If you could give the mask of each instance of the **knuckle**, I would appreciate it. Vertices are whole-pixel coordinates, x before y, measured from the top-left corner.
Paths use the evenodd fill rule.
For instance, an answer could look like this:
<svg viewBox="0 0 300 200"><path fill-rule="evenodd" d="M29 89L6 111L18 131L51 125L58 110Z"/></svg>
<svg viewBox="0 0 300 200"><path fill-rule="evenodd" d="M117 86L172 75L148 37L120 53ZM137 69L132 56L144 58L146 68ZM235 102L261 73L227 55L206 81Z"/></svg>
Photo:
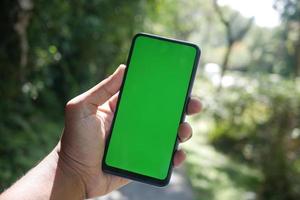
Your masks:
<svg viewBox="0 0 300 200"><path fill-rule="evenodd" d="M76 106L76 103L72 100L71 100L67 102L65 106L65 109L66 111L71 110Z"/></svg>
<svg viewBox="0 0 300 200"><path fill-rule="evenodd" d="M77 109L81 108L84 103L84 101L79 98L75 97L77 98L72 99L66 103L65 107L65 111L68 112L73 110L77 110Z"/></svg>

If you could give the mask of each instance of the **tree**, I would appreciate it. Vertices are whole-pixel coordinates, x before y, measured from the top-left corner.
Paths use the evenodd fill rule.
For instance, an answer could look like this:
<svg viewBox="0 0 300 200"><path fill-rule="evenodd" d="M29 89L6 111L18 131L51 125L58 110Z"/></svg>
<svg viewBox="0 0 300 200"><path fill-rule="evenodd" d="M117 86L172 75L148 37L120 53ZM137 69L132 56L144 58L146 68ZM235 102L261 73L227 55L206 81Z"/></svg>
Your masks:
<svg viewBox="0 0 300 200"><path fill-rule="evenodd" d="M282 21L284 28L282 32L283 45L285 48L285 58L287 65L287 69L290 69L289 73L294 75L294 77L300 76L300 2L296 0L275 0L274 7L277 9L281 16Z"/></svg>
<svg viewBox="0 0 300 200"><path fill-rule="evenodd" d="M125 61L133 34L142 28L142 23L145 15L144 8L147 4L142 0L126 0L122 1L112 0L93 0L87 1L83 0L67 1L54 0L50 3L45 0L2 0L0 4L0 72L0 94L1 98L0 107L0 192L47 153L56 143L60 134L63 120L63 107L68 100L97 83L102 79L120 63Z"/></svg>
<svg viewBox="0 0 300 200"><path fill-rule="evenodd" d="M253 21L254 18L251 18L242 24L244 24L242 27L240 24L236 24L238 21L240 17L238 12L235 12L228 17L225 17L225 15L218 4L218 0L214 0L213 3L216 12L221 22L224 26L226 31L227 46L226 50L221 66L221 81L227 69L230 57L233 47L235 43L241 41L249 30L251 28ZM221 88L221 84L220 82L220 86Z"/></svg>

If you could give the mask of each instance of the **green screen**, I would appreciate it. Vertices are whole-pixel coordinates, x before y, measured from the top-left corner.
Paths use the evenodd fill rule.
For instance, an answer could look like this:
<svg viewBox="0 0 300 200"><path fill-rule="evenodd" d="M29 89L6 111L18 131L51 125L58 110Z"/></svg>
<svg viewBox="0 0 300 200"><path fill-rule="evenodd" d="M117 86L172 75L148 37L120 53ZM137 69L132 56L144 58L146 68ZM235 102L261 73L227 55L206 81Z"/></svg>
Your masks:
<svg viewBox="0 0 300 200"><path fill-rule="evenodd" d="M195 47L186 44L140 35L135 40L133 49L119 104L118 110L117 110L105 161L107 165L132 172L162 180L166 178L169 168L177 135L177 132L185 102L190 80L192 73L197 51Z"/></svg>

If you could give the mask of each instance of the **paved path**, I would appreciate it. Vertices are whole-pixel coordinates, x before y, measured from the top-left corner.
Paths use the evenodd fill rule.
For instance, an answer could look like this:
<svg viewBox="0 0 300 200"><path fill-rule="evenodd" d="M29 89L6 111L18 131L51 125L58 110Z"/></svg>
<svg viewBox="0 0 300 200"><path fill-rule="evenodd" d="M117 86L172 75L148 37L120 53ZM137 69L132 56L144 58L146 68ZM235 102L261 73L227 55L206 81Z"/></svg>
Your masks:
<svg viewBox="0 0 300 200"><path fill-rule="evenodd" d="M117 191L115 191L108 195L100 198L96 198L93 200L195 200L191 187L184 174L183 169L178 169L174 171L169 185L165 187L161 188L148 185L136 182L131 183L128 185L122 188Z"/></svg>

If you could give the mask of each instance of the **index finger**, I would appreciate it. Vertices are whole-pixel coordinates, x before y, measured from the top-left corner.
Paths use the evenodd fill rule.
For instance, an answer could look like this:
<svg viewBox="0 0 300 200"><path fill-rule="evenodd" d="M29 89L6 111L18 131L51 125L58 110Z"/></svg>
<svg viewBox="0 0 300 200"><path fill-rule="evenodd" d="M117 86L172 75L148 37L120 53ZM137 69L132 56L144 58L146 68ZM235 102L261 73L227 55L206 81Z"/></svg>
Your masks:
<svg viewBox="0 0 300 200"><path fill-rule="evenodd" d="M191 115L199 113L201 111L202 107L201 101L197 98L195 97L191 97L188 103L187 110L186 108L186 113L187 115Z"/></svg>

